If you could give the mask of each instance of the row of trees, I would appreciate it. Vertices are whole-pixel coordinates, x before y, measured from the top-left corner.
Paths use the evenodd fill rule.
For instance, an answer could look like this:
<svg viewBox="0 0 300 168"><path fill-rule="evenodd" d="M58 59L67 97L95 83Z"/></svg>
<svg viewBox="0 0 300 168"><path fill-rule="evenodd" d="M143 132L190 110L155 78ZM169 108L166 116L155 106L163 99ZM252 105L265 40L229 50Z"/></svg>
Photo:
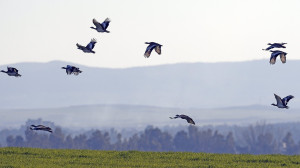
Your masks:
<svg viewBox="0 0 300 168"><path fill-rule="evenodd" d="M204 130L200 130L194 126L189 126L187 131L179 131L173 136L167 132L164 132L157 128L150 126L145 129L142 133L135 134L129 138L122 138L122 134L117 134L116 139L112 144L109 133L96 130L89 136L82 134L76 136L66 135L63 132L61 128L57 127L52 134L48 133L35 132L29 129L25 131L25 137L19 136L9 136L6 138L7 146L44 148L54 148L59 149L63 148L72 149L82 149L105 150L129 150L152 151L182 151L196 152L219 153L239 153L262 154L282 153L283 154L300 154L300 143L296 144L294 141L291 133L287 133L281 140L276 140L272 134L272 133L262 131L258 132L256 127L250 127L244 131L243 136L244 144L236 144L232 131L225 136L219 133L210 129Z"/></svg>

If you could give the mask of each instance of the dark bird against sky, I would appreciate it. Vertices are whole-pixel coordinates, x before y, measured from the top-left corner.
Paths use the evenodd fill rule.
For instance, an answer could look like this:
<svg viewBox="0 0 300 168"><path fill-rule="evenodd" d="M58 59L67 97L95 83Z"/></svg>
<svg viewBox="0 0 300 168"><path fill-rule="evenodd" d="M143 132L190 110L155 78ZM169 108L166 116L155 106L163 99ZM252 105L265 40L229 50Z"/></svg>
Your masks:
<svg viewBox="0 0 300 168"><path fill-rule="evenodd" d="M10 76L21 77L21 75L19 74L17 69L13 67L7 67L7 71L1 70L1 72L5 73Z"/></svg>
<svg viewBox="0 0 300 168"><path fill-rule="evenodd" d="M152 50L155 49L155 50L160 56L161 52L161 46L163 45L153 42L145 42L145 44L149 44L148 47L147 47L144 55L146 59L147 58L150 57Z"/></svg>
<svg viewBox="0 0 300 168"><path fill-rule="evenodd" d="M47 131L51 133L52 133L52 129L49 127L47 127L43 125L36 125L38 126L34 125L31 125L30 128L30 130L38 130Z"/></svg>
<svg viewBox="0 0 300 168"><path fill-rule="evenodd" d="M195 121L194 123L193 119L186 115L180 114L182 115L177 115L174 117L170 117L170 119L174 119L179 118L187 120L188 123L195 125Z"/></svg>
<svg viewBox="0 0 300 168"><path fill-rule="evenodd" d="M92 39L89 44L85 47L77 43L76 45L78 48L79 49L86 53L94 53L95 55L95 51L93 51L93 49L96 43L97 43L96 39Z"/></svg>
<svg viewBox="0 0 300 168"><path fill-rule="evenodd" d="M75 75L77 75L83 71L79 70L79 68L74 66L68 65L66 67L62 67L62 69L66 69L66 71L67 75L71 75L73 73Z"/></svg>
<svg viewBox="0 0 300 168"><path fill-rule="evenodd" d="M95 19L93 19L93 24L97 27L89 27L93 29L94 29L98 32L103 32L110 33L110 31L107 31L107 27L108 27L111 20L108 18L106 18L104 22L100 23Z"/></svg>
<svg viewBox="0 0 300 168"><path fill-rule="evenodd" d="M271 44L273 43L268 43L268 45L271 45L265 49L262 50L269 50L275 48L286 48L284 45L288 43L275 43Z"/></svg>
<svg viewBox="0 0 300 168"><path fill-rule="evenodd" d="M282 63L286 63L286 57L287 53L279 50L274 50L276 51L270 50L270 52L272 52L270 59L270 64L272 64L272 65L276 63L276 59L278 55L279 56L280 54L280 58Z"/></svg>
<svg viewBox="0 0 300 168"><path fill-rule="evenodd" d="M274 104L274 103L270 105L277 106L279 108L284 108L288 109L289 107L287 105L290 99L294 98L295 97L291 95L284 97L282 100L278 95L274 94L277 104Z"/></svg>

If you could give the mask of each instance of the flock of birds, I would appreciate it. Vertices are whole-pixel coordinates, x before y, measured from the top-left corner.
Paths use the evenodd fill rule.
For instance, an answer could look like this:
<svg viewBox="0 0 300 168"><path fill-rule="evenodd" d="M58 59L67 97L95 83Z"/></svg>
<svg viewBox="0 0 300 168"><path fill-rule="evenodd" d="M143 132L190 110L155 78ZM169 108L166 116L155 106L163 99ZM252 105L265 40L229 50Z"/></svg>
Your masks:
<svg viewBox="0 0 300 168"><path fill-rule="evenodd" d="M277 48L286 48L284 45L288 43L268 43L269 47L263 50L271 52L270 63L272 65L276 63L276 59L279 55L282 63L286 63L286 57L287 53L279 50L272 50L270 49ZM105 33L110 33L107 29L111 21L108 17L101 23L99 22L95 19L93 19L93 23L96 27L90 27L98 32ZM155 50L157 54L161 55L161 49L162 45L155 42L147 42L144 44L148 44L148 45L144 54L144 58L149 58L153 49ZM277 103L275 104L270 104L279 108L284 108L288 109L289 107L287 106L288 102L295 97L291 95L284 97L282 100L278 95L274 94ZM77 49L81 50L85 53L91 53L95 54L94 48L96 43L98 42L94 38L85 46L76 43ZM67 67L63 67L61 68L66 70L67 75L72 75L70 74L78 75L83 72L79 69L80 68L70 65L65 66ZM7 67L7 71L1 70L1 72L6 73L8 76L21 77L21 74L18 73L18 69L17 69L13 67ZM38 130L47 131L51 133L52 133L52 129L43 125L31 125L29 130ZM170 117L170 119L175 119L179 118L184 119L189 123L195 125L195 123L192 118L186 115L180 114L182 115L177 115L174 117Z"/></svg>
<svg viewBox="0 0 300 168"><path fill-rule="evenodd" d="M266 51L270 51L271 53L270 61L269 61L271 65L275 64L276 62L277 57L280 56L280 59L282 63L286 63L286 57L287 53L280 50L272 50L270 49L277 48L287 48L284 45L288 43L268 43L269 47L265 48L267 49L262 49ZM271 105L276 106L279 108L284 108L288 109L289 107L287 105L289 101L295 96L289 95L287 96L282 99L281 97L275 94L274 95L276 100L276 104L272 103Z"/></svg>
<svg viewBox="0 0 300 168"><path fill-rule="evenodd" d="M274 44L268 43L269 47L268 47L265 49L262 50L269 51L272 53L270 59L270 64L275 64L276 62L277 55L278 57L280 54L280 58L282 62L282 63L286 63L286 57L287 53L279 50L276 50L274 51L270 49L277 48L287 48L284 45L288 43L272 43Z"/></svg>

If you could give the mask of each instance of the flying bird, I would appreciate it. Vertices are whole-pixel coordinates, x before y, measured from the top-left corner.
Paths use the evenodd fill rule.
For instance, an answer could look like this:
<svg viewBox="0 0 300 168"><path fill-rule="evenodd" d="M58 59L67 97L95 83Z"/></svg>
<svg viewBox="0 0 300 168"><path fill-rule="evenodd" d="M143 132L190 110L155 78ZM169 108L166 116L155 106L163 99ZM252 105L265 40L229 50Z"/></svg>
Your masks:
<svg viewBox="0 0 300 168"><path fill-rule="evenodd" d="M7 71L1 70L1 72L5 73L10 76L21 77L21 75L19 74L17 69L13 67L7 67Z"/></svg>
<svg viewBox="0 0 300 168"><path fill-rule="evenodd" d="M39 125L35 126L36 125L31 125L30 128L30 130L38 130L47 131L51 133L52 133L52 129L49 127L47 127L43 125Z"/></svg>
<svg viewBox="0 0 300 168"><path fill-rule="evenodd" d="M86 53L95 53L95 51L93 51L93 49L96 43L97 43L96 39L92 39L89 44L85 47L77 43L76 45L78 48L79 49Z"/></svg>
<svg viewBox="0 0 300 168"><path fill-rule="evenodd" d="M277 55L278 57L280 54L280 58L282 63L286 63L286 57L287 53L282 51L276 50L275 51L271 50L269 51L272 52L270 59L270 64L275 64L276 62Z"/></svg>
<svg viewBox="0 0 300 168"><path fill-rule="evenodd" d="M177 115L174 117L169 117L170 119L174 119L179 118L187 120L188 123L195 125L195 123L192 119L192 118L189 117L189 116L181 114L182 115Z"/></svg>
<svg viewBox="0 0 300 168"><path fill-rule="evenodd" d="M291 95L284 97L282 100L278 95L274 94L277 104L272 103L271 105L276 106L279 108L284 108L288 109L289 107L287 105L289 101L290 100L295 97Z"/></svg>
<svg viewBox="0 0 300 168"><path fill-rule="evenodd" d="M161 46L163 45L153 42L145 42L145 44L149 44L147 48L146 49L144 56L146 58L150 57L152 50L155 49L155 50L160 56L161 52Z"/></svg>
<svg viewBox="0 0 300 168"><path fill-rule="evenodd" d="M68 65L66 66L68 67L62 67L62 69L66 69L66 71L67 75L71 75L73 73L75 75L77 75L83 71L79 70L79 68L74 66Z"/></svg>
<svg viewBox="0 0 300 168"><path fill-rule="evenodd" d="M110 31L107 31L107 27L108 27L111 20L108 18L106 18L104 22L100 23L95 19L93 19L93 24L97 27L89 27L93 29L94 29L98 32L103 32L110 33Z"/></svg>
<svg viewBox="0 0 300 168"><path fill-rule="evenodd" d="M288 43L275 43L271 44L273 43L268 43L268 45L270 45L268 48L264 49L261 50L267 50L265 51L275 48L286 48L284 45Z"/></svg>

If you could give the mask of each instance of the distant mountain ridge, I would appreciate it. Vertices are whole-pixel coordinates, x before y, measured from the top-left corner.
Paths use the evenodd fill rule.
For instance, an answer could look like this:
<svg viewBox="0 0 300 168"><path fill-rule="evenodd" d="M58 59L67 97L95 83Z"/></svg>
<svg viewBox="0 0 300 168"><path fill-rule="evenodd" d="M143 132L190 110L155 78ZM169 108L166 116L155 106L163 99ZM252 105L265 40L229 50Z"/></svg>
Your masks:
<svg viewBox="0 0 300 168"><path fill-rule="evenodd" d="M65 72L61 67L71 63L59 61L55 61L47 63L22 63L11 65L17 67L22 77L20 78L9 77L3 73L0 74L1 83L0 92L2 95L0 98L0 108L4 108L8 109L15 108L48 108L70 106L75 105L110 104L146 105L150 106L184 108L217 108L241 106L245 106L254 104L263 105L269 105L275 101L273 94L274 92L283 97L291 93L296 98L290 101L290 108L300 108L297 98L300 93L299 85L300 81L297 76L297 72L300 68L300 61L289 61L285 64L277 63L271 66L266 59L258 61L222 63L183 63L145 67L127 68L117 69L88 67L76 64L71 64L79 67L84 72L77 76L67 76ZM5 69L6 65L0 66L0 68Z"/></svg>
<svg viewBox="0 0 300 168"><path fill-rule="evenodd" d="M299 109L292 108L288 110L275 108L271 106L262 106L258 107L257 105L242 107L230 108L208 109L184 108L171 108L140 105L108 105L90 105L74 106L55 108L31 109L0 109L1 122L0 129L14 127L18 127L29 119L41 119L53 122L57 125L74 130L96 128L106 129L115 128L119 130L131 128L139 130L143 129L147 126L152 125L160 127L169 126L177 126L179 125L186 126L190 125L184 120L180 119L172 120L168 118L178 114L185 114L193 118L196 123L196 126L228 124L229 125L244 125L253 124L259 121L264 121L268 123L272 123L295 122L299 121L300 115Z"/></svg>

